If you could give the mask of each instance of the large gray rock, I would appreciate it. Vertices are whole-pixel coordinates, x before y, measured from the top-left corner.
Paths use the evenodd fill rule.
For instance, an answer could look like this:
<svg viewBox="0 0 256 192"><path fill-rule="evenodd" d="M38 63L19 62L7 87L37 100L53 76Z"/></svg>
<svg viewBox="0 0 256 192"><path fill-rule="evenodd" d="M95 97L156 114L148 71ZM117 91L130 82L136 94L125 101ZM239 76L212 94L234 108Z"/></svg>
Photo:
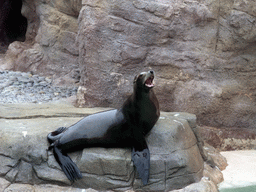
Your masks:
<svg viewBox="0 0 256 192"><path fill-rule="evenodd" d="M255 32L256 28L255 21L255 3L250 2L225 0L187 1L180 0L176 1L165 0L161 1L127 0L115 1L111 0L97 1L83 1L83 9L80 11L78 36L79 50L79 63L81 71L81 88L79 89L78 104L82 106L119 106L130 91L132 80L137 72L154 69L157 75L157 85L156 90L162 110L173 111L186 111L197 115L199 123L209 126L231 128L237 127L254 129L256 120L255 93L255 57L254 52Z"/></svg>
<svg viewBox="0 0 256 192"><path fill-rule="evenodd" d="M96 106L119 107L131 90L131 86L134 75L141 71L152 69L156 71L157 77L157 85L156 90L162 110L169 111L185 111L197 115L200 124L216 127L229 128L245 128L254 129L256 120L255 93L255 37L256 25L255 2L240 0L233 1L227 0L210 0L200 1L178 0L174 1L164 0L160 1L156 0L122 0L118 1L108 0L96 1L68 0L40 1L29 0L23 1L22 14L28 19L28 25L25 42L15 42L10 45L6 54L6 62L1 64L0 68L26 71L51 76L55 84L74 84L80 81L80 87L78 95L78 106Z"/></svg>
<svg viewBox="0 0 256 192"><path fill-rule="evenodd" d="M76 162L83 175L82 179L72 184L73 187L84 188L91 188L99 190L105 190L109 189L116 190L140 189L148 191L160 191L178 189L185 187L195 182L199 182L203 176L204 164L200 151L198 147L198 142L192 128L196 126L196 116L188 113L167 113L163 112L159 120L153 129L147 137L147 140L151 154L151 163L149 185L143 186L139 178L131 161L131 151L128 149L117 149L91 148L70 154L72 159ZM20 183L33 184L50 183L72 185L57 163L51 151L47 151L48 144L46 135L60 126L68 126L78 121L82 117L73 117L82 115L80 113L89 114L95 111L84 109L76 109L64 104L52 104L51 108L49 104L40 105L32 104L23 104L19 105L5 105L1 113L0 128L0 176L12 183ZM62 114L67 110L71 112ZM53 116L51 119L49 113Z"/></svg>
<svg viewBox="0 0 256 192"><path fill-rule="evenodd" d="M97 192L96 190L90 189L84 190L86 189L81 189L70 187L64 187L56 185L46 184L37 185L25 184L18 184L16 183L12 184L6 185L8 186L2 185L0 187L1 191L6 192L12 192L16 191L29 192L64 192L62 191L69 192ZM0 184L3 184L9 182L5 180L0 178Z"/></svg>

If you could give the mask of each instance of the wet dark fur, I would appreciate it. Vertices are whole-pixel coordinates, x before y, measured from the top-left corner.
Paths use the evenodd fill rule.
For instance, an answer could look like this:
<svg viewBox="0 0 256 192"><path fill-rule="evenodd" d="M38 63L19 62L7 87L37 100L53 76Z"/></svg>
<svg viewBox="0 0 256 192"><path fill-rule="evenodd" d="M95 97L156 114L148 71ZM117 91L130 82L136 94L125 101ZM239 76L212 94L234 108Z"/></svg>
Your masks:
<svg viewBox="0 0 256 192"><path fill-rule="evenodd" d="M158 120L160 114L158 101L154 93L152 87L145 86L145 82L149 77L154 78L154 71L150 71L146 73L142 73L134 78L134 90L132 95L128 98L120 109L118 109L97 113L84 118L75 124L67 128L60 127L55 131L49 134L47 138L52 145L48 148L52 148L55 158L67 176L69 180L73 181L82 177L81 173L73 161L69 157L67 153L90 147L102 147L109 148L111 147L124 148L128 147L132 149L132 159L142 181L144 185L148 183L149 176L150 156L145 137Z"/></svg>

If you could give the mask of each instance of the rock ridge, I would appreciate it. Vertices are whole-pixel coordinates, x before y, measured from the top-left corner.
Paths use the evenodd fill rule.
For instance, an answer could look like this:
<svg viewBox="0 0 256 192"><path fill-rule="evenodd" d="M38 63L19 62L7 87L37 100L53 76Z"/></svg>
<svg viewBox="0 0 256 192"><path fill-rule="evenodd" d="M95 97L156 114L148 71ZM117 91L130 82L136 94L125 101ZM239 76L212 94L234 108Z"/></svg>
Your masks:
<svg viewBox="0 0 256 192"><path fill-rule="evenodd" d="M78 121L81 117L73 117L72 113L87 115L104 109L96 109L74 108L68 103L59 103L48 104L20 104L20 111L18 111L19 105L14 108L14 104L5 104L5 110L16 111L16 117L23 114L23 109L27 108L26 113L35 113L38 108L38 113L62 114L60 112L64 110L71 110L70 117L63 117L20 119L0 119L1 132L0 143L0 177L0 182L7 183L2 186L14 187L22 183L28 187L35 188L39 186L53 185L68 186L84 189L92 188L98 190L113 190L124 191L128 190L161 191L171 190L185 187L194 182L199 182L203 186L209 185L202 180L205 165L201 155L196 137L191 128L196 126L196 120L194 115L186 113L169 113L163 112L159 121L147 138L147 140L151 153L150 184L144 187L138 178L131 161L131 154L130 150L124 149L115 149L91 148L70 154L71 158L76 162L83 175L82 179L72 184L65 176L56 162L51 151L47 151L48 145L46 135L51 131L60 126L68 126ZM7 117L11 113L6 112L3 116ZM48 107L52 104L52 108Z"/></svg>

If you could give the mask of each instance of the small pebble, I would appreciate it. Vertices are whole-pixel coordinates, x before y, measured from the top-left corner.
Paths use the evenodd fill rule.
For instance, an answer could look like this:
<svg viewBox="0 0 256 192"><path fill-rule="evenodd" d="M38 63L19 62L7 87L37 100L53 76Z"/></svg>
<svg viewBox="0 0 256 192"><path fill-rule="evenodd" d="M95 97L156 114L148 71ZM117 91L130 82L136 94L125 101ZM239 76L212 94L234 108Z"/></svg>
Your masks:
<svg viewBox="0 0 256 192"><path fill-rule="evenodd" d="M31 73L8 71L0 71L0 103L21 103L25 102L36 103L48 102L53 100L55 101L64 98L69 97L76 94L77 87L56 87L52 85L52 79L49 77L44 77L37 75L32 75Z"/></svg>

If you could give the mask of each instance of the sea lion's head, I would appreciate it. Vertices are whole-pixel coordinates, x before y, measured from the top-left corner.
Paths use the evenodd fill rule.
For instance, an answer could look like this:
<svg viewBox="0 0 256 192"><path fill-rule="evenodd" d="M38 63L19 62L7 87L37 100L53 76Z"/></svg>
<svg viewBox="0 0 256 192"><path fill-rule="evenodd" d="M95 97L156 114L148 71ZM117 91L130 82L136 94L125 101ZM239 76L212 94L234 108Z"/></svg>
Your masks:
<svg viewBox="0 0 256 192"><path fill-rule="evenodd" d="M134 88L138 88L142 89L141 88L145 90L149 90L154 87L154 82L153 82L155 74L154 71L150 70L152 71L144 72L140 73L139 75L135 76L134 80L133 84L134 82Z"/></svg>

